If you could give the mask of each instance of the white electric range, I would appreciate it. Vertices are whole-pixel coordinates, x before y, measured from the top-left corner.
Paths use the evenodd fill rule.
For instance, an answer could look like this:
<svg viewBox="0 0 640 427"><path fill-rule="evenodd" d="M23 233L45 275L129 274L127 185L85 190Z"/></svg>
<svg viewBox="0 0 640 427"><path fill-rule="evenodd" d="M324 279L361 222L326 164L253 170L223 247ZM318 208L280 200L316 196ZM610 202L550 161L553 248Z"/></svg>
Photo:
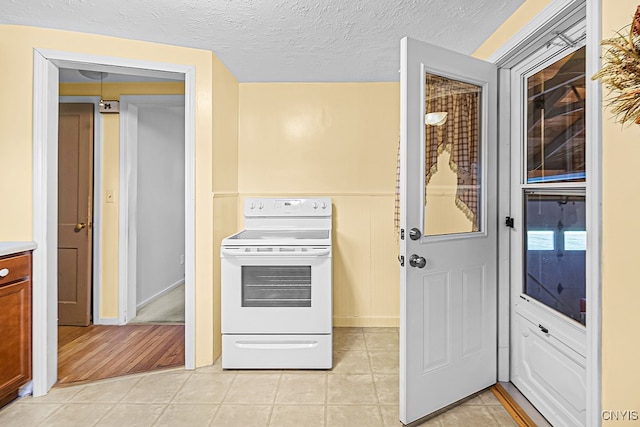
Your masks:
<svg viewBox="0 0 640 427"><path fill-rule="evenodd" d="M223 239L221 246L221 260L222 368L229 369L330 369L332 365L332 254L331 231L332 206L330 198L247 198L244 204L245 230Z"/></svg>

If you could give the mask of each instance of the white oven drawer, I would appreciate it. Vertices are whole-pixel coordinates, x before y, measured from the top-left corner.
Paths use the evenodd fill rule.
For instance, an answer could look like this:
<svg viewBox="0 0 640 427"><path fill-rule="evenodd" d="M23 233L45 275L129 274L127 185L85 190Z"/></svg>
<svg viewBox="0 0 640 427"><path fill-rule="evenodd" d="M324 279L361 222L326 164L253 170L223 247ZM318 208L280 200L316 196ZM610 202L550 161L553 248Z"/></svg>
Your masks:
<svg viewBox="0 0 640 427"><path fill-rule="evenodd" d="M225 256L224 251L221 260L221 300L222 332L226 334L329 334L332 329L332 264L330 256L263 256L259 255L241 256Z"/></svg>
<svg viewBox="0 0 640 427"><path fill-rule="evenodd" d="M320 335L230 335L224 334L222 344L222 368L227 369L330 369L332 365L332 334Z"/></svg>

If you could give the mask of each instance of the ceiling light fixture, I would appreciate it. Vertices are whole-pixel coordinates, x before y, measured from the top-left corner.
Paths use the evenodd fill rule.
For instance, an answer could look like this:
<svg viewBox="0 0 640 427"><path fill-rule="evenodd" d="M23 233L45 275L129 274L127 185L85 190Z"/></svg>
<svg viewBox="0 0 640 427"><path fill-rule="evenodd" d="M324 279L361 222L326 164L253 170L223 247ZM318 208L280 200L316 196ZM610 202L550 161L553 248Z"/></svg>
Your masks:
<svg viewBox="0 0 640 427"><path fill-rule="evenodd" d="M433 113L429 113L425 114L425 124L427 125L436 126L440 126L446 123L447 118L448 114L447 112L431 112Z"/></svg>
<svg viewBox="0 0 640 427"><path fill-rule="evenodd" d="M91 80L100 80L100 99L99 106L102 107L104 106L103 91L103 79L108 76L109 73L97 71L85 70L77 70L81 75Z"/></svg>
<svg viewBox="0 0 640 427"><path fill-rule="evenodd" d="M104 107L103 90L103 82L104 74L102 71L100 74L100 98L99 105L100 107Z"/></svg>

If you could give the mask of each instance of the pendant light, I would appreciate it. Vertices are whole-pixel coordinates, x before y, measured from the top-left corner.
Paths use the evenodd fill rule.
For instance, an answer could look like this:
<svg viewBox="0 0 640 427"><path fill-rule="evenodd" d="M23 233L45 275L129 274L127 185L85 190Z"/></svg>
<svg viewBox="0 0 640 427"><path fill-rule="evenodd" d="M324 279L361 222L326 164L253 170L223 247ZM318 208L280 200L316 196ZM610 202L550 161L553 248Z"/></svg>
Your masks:
<svg viewBox="0 0 640 427"><path fill-rule="evenodd" d="M446 112L433 112L431 113L427 113L425 116L425 124L433 126L441 126L446 122L448 113Z"/></svg>
<svg viewBox="0 0 640 427"><path fill-rule="evenodd" d="M104 107L103 90L103 84L104 72L100 72L100 98L99 105L100 107Z"/></svg>
<svg viewBox="0 0 640 427"><path fill-rule="evenodd" d="M94 80L100 80L100 97L99 106L102 107L104 106L103 89L103 80L109 73L98 71L82 70L78 70L81 75L89 79Z"/></svg>

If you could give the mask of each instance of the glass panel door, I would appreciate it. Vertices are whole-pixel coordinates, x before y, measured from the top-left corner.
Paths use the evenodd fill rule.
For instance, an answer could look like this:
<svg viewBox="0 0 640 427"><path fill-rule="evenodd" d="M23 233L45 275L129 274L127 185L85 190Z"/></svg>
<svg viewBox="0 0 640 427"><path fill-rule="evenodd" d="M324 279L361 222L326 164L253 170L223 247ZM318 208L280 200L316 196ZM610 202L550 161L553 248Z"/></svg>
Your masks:
<svg viewBox="0 0 640 427"><path fill-rule="evenodd" d="M526 124L524 158L525 171L522 192L524 224L523 234L523 293L578 322L585 324L585 255L586 247L585 210L585 60L585 48L582 47L531 72L525 78L524 86L526 103L524 120Z"/></svg>
<svg viewBox="0 0 640 427"><path fill-rule="evenodd" d="M527 78L527 111L526 120L527 158L526 183L548 182L566 182L585 181L585 117L584 113L585 99L585 46L548 66Z"/></svg>
<svg viewBox="0 0 640 427"><path fill-rule="evenodd" d="M585 22L581 21L568 28L562 27L549 30L549 34L561 34L532 53L510 70L511 124L510 213L513 217L509 233L511 295L509 355L509 379L552 425L578 426L586 424L586 347L586 257L587 253L586 202L587 175L586 170L585 106L586 100Z"/></svg>
<svg viewBox="0 0 640 427"><path fill-rule="evenodd" d="M481 160L481 120L480 113L483 87L432 74L426 72L425 89L426 94L425 111L425 179L424 186L425 214L424 235L429 236L454 234L481 231L481 213L482 201L480 164Z"/></svg>
<svg viewBox="0 0 640 427"><path fill-rule="evenodd" d="M585 325L585 286L586 256L585 195L554 194L525 191L525 231L526 235L524 251L524 293L551 308Z"/></svg>

